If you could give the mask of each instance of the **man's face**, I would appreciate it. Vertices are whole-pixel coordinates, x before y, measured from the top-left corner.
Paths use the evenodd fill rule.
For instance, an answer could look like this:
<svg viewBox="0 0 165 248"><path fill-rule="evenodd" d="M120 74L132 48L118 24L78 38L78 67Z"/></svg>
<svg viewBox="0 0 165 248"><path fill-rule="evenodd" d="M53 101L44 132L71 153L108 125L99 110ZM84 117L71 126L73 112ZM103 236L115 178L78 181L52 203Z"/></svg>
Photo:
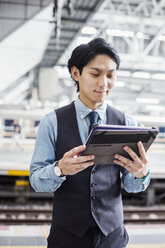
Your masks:
<svg viewBox="0 0 165 248"><path fill-rule="evenodd" d="M93 110L99 107L103 102L104 101L111 90L113 88L116 76L116 63L107 55L97 55L91 62L84 67L81 75L80 75L79 71L76 67L72 67L72 76L75 80L79 82L80 96L81 101L87 106Z"/></svg>

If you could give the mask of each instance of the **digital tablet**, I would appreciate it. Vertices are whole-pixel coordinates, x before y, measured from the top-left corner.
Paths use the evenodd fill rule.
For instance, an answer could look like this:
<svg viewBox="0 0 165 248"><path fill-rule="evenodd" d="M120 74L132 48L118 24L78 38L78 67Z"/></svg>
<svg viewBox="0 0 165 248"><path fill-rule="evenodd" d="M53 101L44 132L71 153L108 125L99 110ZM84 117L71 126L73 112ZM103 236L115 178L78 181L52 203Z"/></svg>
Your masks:
<svg viewBox="0 0 165 248"><path fill-rule="evenodd" d="M123 148L125 145L129 146L139 157L139 150L138 152L137 142L140 141L142 142L144 147L145 151L147 151L155 139L158 134L158 130L155 128L145 128L129 126L111 125L102 125L96 124L92 129L90 133L86 142L86 149L82 154L82 155L86 155L93 154L95 157L94 162L95 160L95 164L113 164L114 156L115 154L119 154L130 159L132 158L129 155Z"/></svg>

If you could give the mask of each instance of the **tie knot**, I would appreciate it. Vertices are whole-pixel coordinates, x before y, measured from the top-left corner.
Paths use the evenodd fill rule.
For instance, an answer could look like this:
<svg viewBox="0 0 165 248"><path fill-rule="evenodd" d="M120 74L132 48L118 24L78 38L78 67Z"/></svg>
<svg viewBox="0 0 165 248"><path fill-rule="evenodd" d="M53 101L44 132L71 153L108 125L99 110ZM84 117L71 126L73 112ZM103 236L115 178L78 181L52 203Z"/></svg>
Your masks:
<svg viewBox="0 0 165 248"><path fill-rule="evenodd" d="M92 111L92 113L91 111L89 115L90 119L90 124L89 133L91 130L93 125L98 123L98 118L99 116L97 112L96 111Z"/></svg>

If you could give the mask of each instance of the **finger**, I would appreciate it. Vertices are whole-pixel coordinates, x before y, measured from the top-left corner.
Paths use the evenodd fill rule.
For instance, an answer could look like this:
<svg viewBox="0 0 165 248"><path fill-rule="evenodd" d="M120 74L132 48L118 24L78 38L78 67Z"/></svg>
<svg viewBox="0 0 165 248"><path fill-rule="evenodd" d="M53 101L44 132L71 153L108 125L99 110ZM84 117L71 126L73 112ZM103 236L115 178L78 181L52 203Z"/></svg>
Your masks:
<svg viewBox="0 0 165 248"><path fill-rule="evenodd" d="M117 160L112 161L116 164L117 164L123 167L129 171L131 174L133 172L133 168L127 164L123 163L124 162Z"/></svg>
<svg viewBox="0 0 165 248"><path fill-rule="evenodd" d="M67 152L66 152L64 156L70 157L77 156L77 154L81 153L82 152L86 149L86 145L83 145L76 147Z"/></svg>
<svg viewBox="0 0 165 248"><path fill-rule="evenodd" d="M122 163L122 165L126 166L124 165L131 167L131 168L135 168L135 166L131 160L126 158L127 157L124 157L118 154L117 154L113 157L116 159L118 159L116 160Z"/></svg>
<svg viewBox="0 0 165 248"><path fill-rule="evenodd" d="M141 168L142 167L140 158L139 157L129 146L124 146L124 148L123 149L130 155L134 162L135 161L136 162L138 167ZM121 161L125 161L125 163L127 163L131 160L125 158L125 159Z"/></svg>
<svg viewBox="0 0 165 248"><path fill-rule="evenodd" d="M93 166L94 165L94 161L87 161L89 162L85 162L80 165L79 168L81 170L88 168L89 166Z"/></svg>
<svg viewBox="0 0 165 248"><path fill-rule="evenodd" d="M94 161L88 161L90 162L86 162L80 165L75 165L71 168L70 169L71 174L75 174L81 171L82 171L90 166L93 166L94 165Z"/></svg>
<svg viewBox="0 0 165 248"><path fill-rule="evenodd" d="M88 161L94 160L94 155L86 155L88 156L83 156L75 157L75 156L72 158L70 158L70 163L73 164L80 164L85 162Z"/></svg>
<svg viewBox="0 0 165 248"><path fill-rule="evenodd" d="M144 163L147 163L148 161L144 147L141 141L140 141L136 144L138 145L139 151L141 158Z"/></svg>
<svg viewBox="0 0 165 248"><path fill-rule="evenodd" d="M129 146L124 146L124 148L123 148L131 157L134 161L140 158L138 156Z"/></svg>

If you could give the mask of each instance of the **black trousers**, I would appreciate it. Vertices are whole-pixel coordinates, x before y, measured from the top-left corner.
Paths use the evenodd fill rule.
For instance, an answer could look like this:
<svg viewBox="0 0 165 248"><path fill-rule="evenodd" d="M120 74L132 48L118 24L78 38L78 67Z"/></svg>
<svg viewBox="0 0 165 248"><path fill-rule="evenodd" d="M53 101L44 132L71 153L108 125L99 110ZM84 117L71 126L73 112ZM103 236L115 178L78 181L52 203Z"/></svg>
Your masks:
<svg viewBox="0 0 165 248"><path fill-rule="evenodd" d="M126 246L128 242L128 235L123 225L116 229L111 233L107 236L104 235L98 227L90 227L83 237L81 238L80 238L64 229L60 227L52 228L54 229L51 228L50 234L48 238L48 248L126 248Z"/></svg>

